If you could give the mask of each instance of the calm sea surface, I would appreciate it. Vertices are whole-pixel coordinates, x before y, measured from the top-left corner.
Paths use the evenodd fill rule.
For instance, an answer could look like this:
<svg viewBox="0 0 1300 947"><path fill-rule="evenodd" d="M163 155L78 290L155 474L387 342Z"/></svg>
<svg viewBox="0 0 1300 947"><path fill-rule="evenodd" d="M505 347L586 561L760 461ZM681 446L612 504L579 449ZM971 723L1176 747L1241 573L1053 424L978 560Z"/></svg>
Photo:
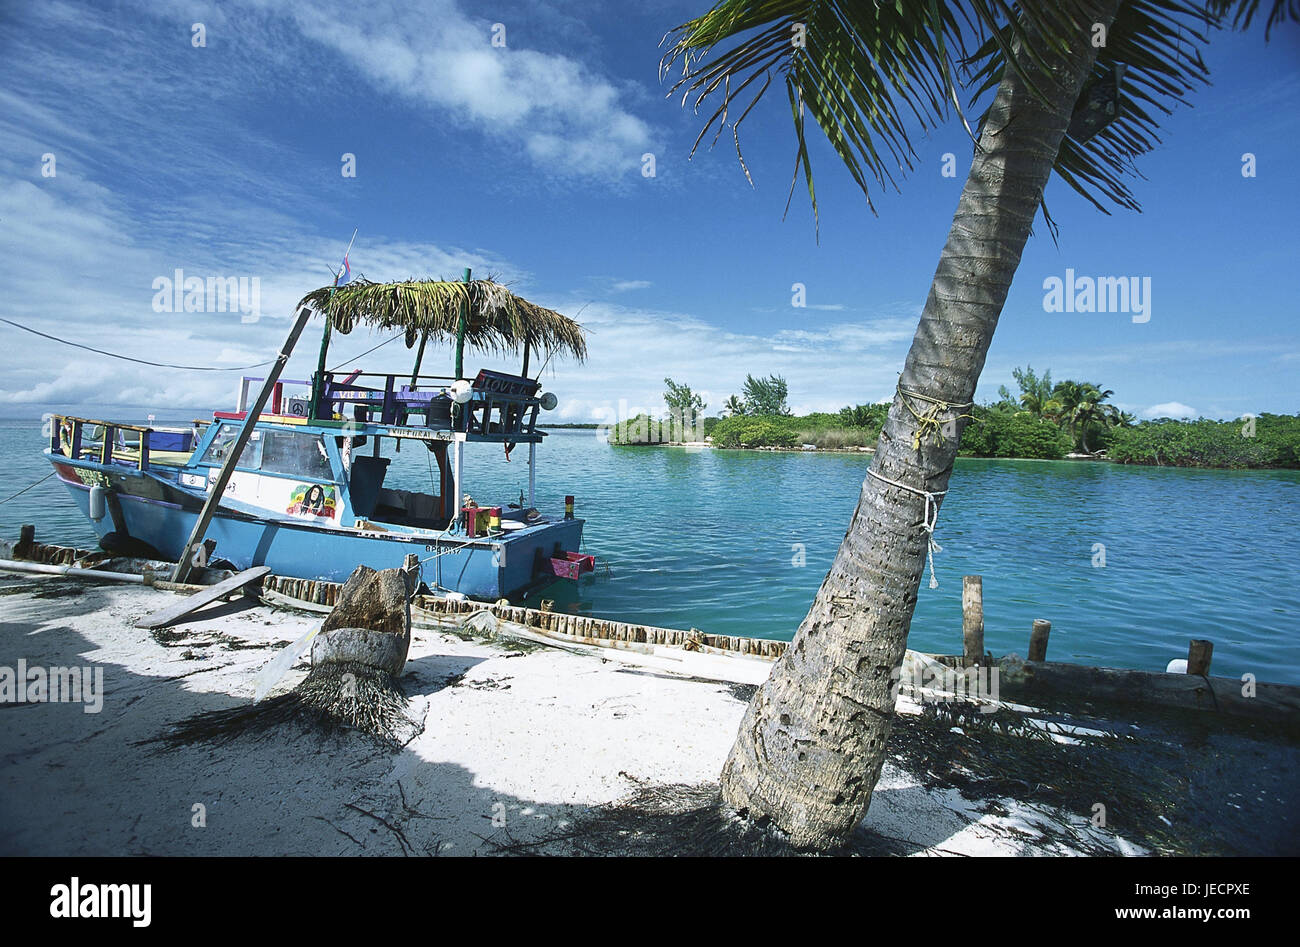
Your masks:
<svg viewBox="0 0 1300 947"><path fill-rule="evenodd" d="M983 575L987 647L996 654L1025 651L1033 618L1053 621L1049 656L1055 660L1162 671L1171 658L1184 657L1191 637L1214 641L1214 673L1300 685L1300 471L1209 471L1077 463L959 459L937 527L939 590L922 587L909 642L916 649L953 653L961 650L961 576ZM539 450L538 505L545 511L561 511L565 493L576 494L579 515L587 519L584 546L610 566L610 575L547 591L560 607L606 617L725 634L789 638L806 611L847 527L869 461L865 455L759 453L666 448L614 449L599 441L593 431L556 431ZM94 535L55 480L0 506L0 535L15 539L20 523L36 522L40 540L75 545L93 545ZM507 464L500 449L484 445L466 455L466 489L479 503L505 504L527 489L526 448L519 448ZM0 500L47 474L38 422L0 421ZM389 486L428 488L428 452L407 447L390 468ZM1105 546L1105 567L1093 566L1097 542Z"/></svg>

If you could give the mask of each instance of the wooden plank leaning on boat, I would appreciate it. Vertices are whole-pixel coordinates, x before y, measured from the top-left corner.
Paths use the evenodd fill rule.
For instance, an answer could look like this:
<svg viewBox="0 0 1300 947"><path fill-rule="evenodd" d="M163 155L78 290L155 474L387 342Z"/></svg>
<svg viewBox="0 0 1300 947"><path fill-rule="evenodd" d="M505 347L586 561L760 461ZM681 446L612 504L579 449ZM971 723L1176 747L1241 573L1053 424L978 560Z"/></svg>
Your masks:
<svg viewBox="0 0 1300 947"><path fill-rule="evenodd" d="M134 625L139 628L155 629L167 626L194 611L254 582L258 581L270 574L271 570L266 566L258 566L243 571L212 586L208 586L184 599L174 602L166 607L139 620Z"/></svg>

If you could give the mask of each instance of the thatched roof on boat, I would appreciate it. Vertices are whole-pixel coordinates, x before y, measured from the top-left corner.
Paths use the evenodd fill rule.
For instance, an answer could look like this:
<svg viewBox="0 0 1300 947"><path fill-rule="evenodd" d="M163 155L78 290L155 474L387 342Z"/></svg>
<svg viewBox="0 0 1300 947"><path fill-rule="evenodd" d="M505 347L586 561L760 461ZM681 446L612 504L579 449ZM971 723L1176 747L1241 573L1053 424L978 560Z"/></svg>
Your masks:
<svg viewBox="0 0 1300 947"><path fill-rule="evenodd" d="M401 282L379 283L359 278L336 290L328 308L333 328L346 335L359 323L382 329L404 329L407 348L411 347L425 330L432 339L444 338L455 341L462 302L469 301L465 339L470 346L487 351L517 351L527 342L531 350L567 353L582 361L587 355L584 329L568 317L514 295L504 286L491 280L455 281L410 280ZM326 286L309 293L299 303L324 314L331 289Z"/></svg>

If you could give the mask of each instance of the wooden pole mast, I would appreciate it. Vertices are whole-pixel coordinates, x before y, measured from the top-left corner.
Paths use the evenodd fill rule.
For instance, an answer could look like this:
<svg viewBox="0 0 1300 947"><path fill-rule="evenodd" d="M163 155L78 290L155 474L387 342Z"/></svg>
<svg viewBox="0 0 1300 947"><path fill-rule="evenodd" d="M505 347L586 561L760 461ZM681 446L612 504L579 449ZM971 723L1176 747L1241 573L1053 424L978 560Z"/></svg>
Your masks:
<svg viewBox="0 0 1300 947"><path fill-rule="evenodd" d="M464 339L468 317L469 305L467 301L462 303L460 310L458 323L455 358L455 378L460 380L463 376L463 363ZM463 274L463 282L468 285L471 280L471 268L465 267Z"/></svg>
<svg viewBox="0 0 1300 947"><path fill-rule="evenodd" d="M317 372L313 377L312 393L309 411L312 420L316 420L323 388L327 354L330 340L332 323L330 311L333 296L338 287L338 280L344 274L345 268L342 264L335 275L328 299L325 314L325 322L319 354ZM346 250L343 258L346 263L358 229L354 227L354 232Z"/></svg>
<svg viewBox="0 0 1300 947"><path fill-rule="evenodd" d="M196 549L200 544L243 450L299 338L311 315L311 310L305 305L298 310L293 326L275 362L271 368L254 403L249 406L238 435L223 464L172 574L172 582L184 582L194 566L193 557Z"/></svg>

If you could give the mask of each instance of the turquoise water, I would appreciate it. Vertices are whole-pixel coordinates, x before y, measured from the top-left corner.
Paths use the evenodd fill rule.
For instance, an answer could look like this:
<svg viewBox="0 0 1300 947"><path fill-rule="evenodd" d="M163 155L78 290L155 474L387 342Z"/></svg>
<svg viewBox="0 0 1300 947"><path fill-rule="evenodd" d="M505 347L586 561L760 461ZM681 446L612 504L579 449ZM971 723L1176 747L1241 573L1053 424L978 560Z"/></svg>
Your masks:
<svg viewBox="0 0 1300 947"><path fill-rule="evenodd" d="M1208 471L1076 463L962 459L958 463L937 529L939 590L922 587L909 642L913 648L951 653L961 651L961 576L983 575L987 647L996 654L1025 651L1033 618L1053 621L1049 656L1056 660L1161 671L1196 636L1214 641L1214 673L1300 685L1300 545L1295 512L1300 501L1298 471ZM586 518L585 549L610 565L612 575L546 592L564 607L600 616L726 634L789 638L805 613L847 527L868 462L866 456L609 448L590 431L556 431L539 450L538 506L559 512L565 493L576 494L579 515ZM52 479L0 508L0 535L15 537L22 522L34 522L45 541L86 545L94 535ZM466 489L481 503L505 503L527 488L526 448L519 448L507 464L498 448L471 450L466 467ZM0 422L0 447L7 462L0 484L0 499L47 474L37 422ZM407 448L390 468L390 485L421 489L429 484L427 451ZM1105 546L1105 567L1093 566L1095 543ZM805 565L793 564L802 543Z"/></svg>

